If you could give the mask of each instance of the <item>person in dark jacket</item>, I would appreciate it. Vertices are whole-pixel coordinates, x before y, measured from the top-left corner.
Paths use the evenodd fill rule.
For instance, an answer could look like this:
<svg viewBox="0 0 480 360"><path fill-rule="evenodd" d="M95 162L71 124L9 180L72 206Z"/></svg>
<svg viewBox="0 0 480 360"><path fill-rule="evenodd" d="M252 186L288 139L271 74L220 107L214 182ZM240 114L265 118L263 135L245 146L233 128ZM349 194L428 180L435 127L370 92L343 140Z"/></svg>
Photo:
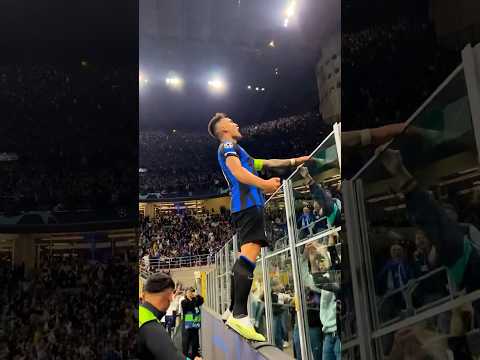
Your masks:
<svg viewBox="0 0 480 360"><path fill-rule="evenodd" d="M306 205L303 209L303 213L302 214L297 220L297 228L300 229L300 238L303 239L311 235L311 229L309 228L312 223L312 226L315 221L315 217L312 213L310 208Z"/></svg>
<svg viewBox="0 0 480 360"><path fill-rule="evenodd" d="M150 276L145 283L143 291L143 302L139 307L139 311L138 315L139 319L138 348L138 358L141 360L192 360L176 349L170 337L160 321L173 299L175 285L171 277L163 273L157 273ZM199 357L195 357L194 360L203 360Z"/></svg>
<svg viewBox="0 0 480 360"><path fill-rule="evenodd" d="M199 330L201 326L200 309L204 301L203 297L195 294L195 289L191 288L186 291L186 298L181 303L184 320L185 336L183 344L183 352L190 355L192 359L199 356Z"/></svg>

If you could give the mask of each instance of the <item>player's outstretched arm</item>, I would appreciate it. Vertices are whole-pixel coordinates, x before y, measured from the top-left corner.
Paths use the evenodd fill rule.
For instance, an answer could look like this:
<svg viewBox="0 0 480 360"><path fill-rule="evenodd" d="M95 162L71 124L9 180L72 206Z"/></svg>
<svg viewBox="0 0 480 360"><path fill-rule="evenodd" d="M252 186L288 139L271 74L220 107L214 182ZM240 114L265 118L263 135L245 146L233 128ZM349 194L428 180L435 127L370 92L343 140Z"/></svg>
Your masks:
<svg viewBox="0 0 480 360"><path fill-rule="evenodd" d="M262 163L263 167L268 168L274 168L287 167L291 166L293 167L301 165L306 162L309 158L309 156L303 156L301 157L294 158L288 159L275 159L259 160L263 162Z"/></svg>
<svg viewBox="0 0 480 360"><path fill-rule="evenodd" d="M268 180L265 180L253 174L246 169L242 166L240 161L237 157L233 156L229 156L226 160L226 164L228 168L236 179L241 183L257 187L267 193L275 192L280 186L280 178L272 178Z"/></svg>
<svg viewBox="0 0 480 360"><path fill-rule="evenodd" d="M435 130L421 128L410 125L408 127L406 122L391 124L380 127L343 132L341 133L342 146L351 147L372 145L379 146L384 144L403 133L404 133L408 136L413 136L422 137L428 139L435 139L435 137L440 136L439 132Z"/></svg>

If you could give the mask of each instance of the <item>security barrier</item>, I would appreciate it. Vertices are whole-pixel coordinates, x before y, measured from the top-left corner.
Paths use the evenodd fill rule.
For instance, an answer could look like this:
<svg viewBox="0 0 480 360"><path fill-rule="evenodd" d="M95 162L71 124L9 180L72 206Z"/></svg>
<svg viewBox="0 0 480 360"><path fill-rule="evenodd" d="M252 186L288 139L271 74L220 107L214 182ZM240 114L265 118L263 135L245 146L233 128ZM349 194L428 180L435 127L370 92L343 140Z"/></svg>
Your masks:
<svg viewBox="0 0 480 360"><path fill-rule="evenodd" d="M349 267L345 269L351 279L352 289L346 300L355 311L354 336L342 343L342 358L363 360L420 358L450 359L465 358L476 359L480 357L479 315L480 285L478 279L479 240L478 197L480 193L480 171L479 160L480 138L480 44L474 48L467 46L462 52L462 62L419 109L412 115L404 132L371 158L351 180L343 180L346 231L349 236L345 238ZM402 338L407 333L408 339Z"/></svg>

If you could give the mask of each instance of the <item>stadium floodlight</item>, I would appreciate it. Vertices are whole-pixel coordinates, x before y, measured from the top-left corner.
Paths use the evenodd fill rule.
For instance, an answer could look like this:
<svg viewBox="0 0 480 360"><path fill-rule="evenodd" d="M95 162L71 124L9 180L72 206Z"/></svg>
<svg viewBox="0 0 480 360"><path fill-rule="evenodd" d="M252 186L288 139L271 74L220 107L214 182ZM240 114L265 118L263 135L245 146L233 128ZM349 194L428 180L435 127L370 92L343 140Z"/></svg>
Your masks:
<svg viewBox="0 0 480 360"><path fill-rule="evenodd" d="M168 86L172 88L177 89L181 88L183 85L183 79L177 76L170 76L172 77L167 77L165 81Z"/></svg>
<svg viewBox="0 0 480 360"><path fill-rule="evenodd" d="M268 45L273 48L275 47L275 43L274 40L271 40Z"/></svg>
<svg viewBox="0 0 480 360"><path fill-rule="evenodd" d="M286 18L290 18L293 16L294 16L296 8L296 2L295 0L291 0L288 5L286 9L285 10L285 14Z"/></svg>
<svg viewBox="0 0 480 360"><path fill-rule="evenodd" d="M264 90L265 92L265 88L261 88L262 93Z"/></svg>
<svg viewBox="0 0 480 360"><path fill-rule="evenodd" d="M222 79L218 78L214 78L210 80L209 79L208 84L209 88L213 91L219 93L224 91L226 86L224 81Z"/></svg>
<svg viewBox="0 0 480 360"><path fill-rule="evenodd" d="M139 72L139 86L141 87L148 83L149 81L148 77L142 72Z"/></svg>
<svg viewBox="0 0 480 360"><path fill-rule="evenodd" d="M256 87L255 90L258 91L261 89L258 87Z"/></svg>
<svg viewBox="0 0 480 360"><path fill-rule="evenodd" d="M250 86L249 84L247 87L248 90L251 90L252 88L251 84Z"/></svg>

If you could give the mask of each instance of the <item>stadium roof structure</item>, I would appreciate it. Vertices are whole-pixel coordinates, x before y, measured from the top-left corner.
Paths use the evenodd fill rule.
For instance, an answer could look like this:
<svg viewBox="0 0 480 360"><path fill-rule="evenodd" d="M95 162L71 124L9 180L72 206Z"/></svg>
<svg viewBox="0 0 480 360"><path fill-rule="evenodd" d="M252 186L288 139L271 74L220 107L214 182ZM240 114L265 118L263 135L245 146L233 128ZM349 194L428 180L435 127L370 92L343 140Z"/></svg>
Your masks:
<svg viewBox="0 0 480 360"><path fill-rule="evenodd" d="M156 0L141 0L140 5L140 70L148 82L140 91L140 130L151 129L169 131L173 129L205 130L205 123L213 113L220 111L228 112L243 125L316 109L318 101L314 67L319 58L322 39L339 30L340 8L339 2L334 0L321 1L271 0L262 1L246 0L207 0L203 1L181 0L176 1ZM226 90L221 94L211 94L207 84L217 77L224 81ZM182 91L172 91L165 81L172 76L179 76L183 82ZM298 6L288 26L284 27L285 8L292 2Z"/></svg>

